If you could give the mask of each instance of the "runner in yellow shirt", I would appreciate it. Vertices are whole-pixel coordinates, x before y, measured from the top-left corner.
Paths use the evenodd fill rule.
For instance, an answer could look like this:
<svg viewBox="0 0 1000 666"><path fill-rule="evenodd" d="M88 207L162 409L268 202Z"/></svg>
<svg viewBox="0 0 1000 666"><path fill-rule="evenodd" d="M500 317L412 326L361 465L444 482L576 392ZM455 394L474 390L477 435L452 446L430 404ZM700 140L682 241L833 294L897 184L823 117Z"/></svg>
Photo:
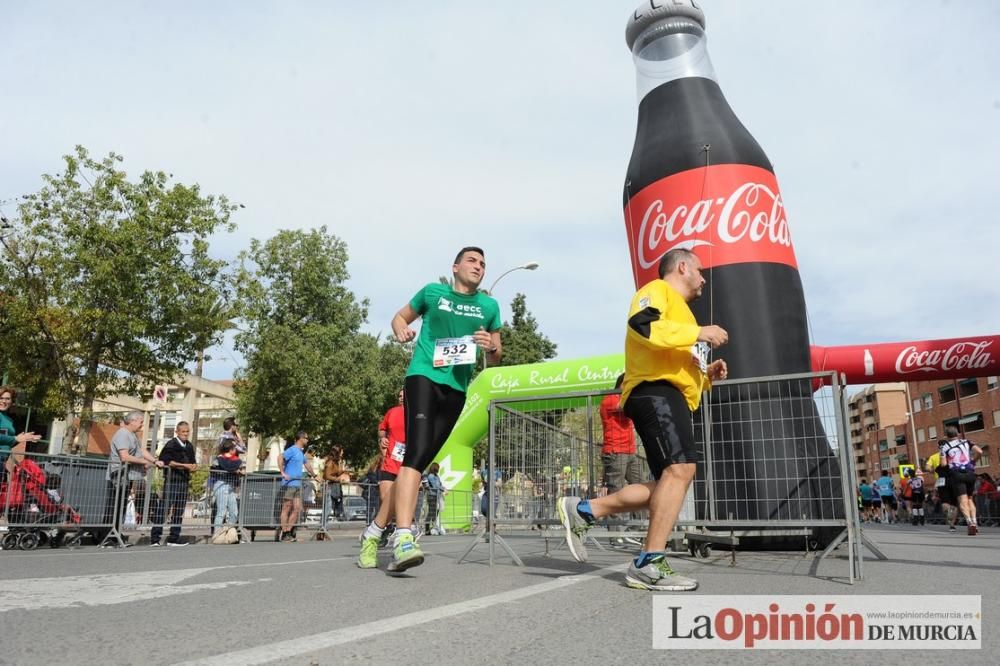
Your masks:
<svg viewBox="0 0 1000 666"><path fill-rule="evenodd" d="M572 557L582 563L588 558L582 539L596 520L613 514L649 509L649 528L643 549L629 566L624 580L629 587L658 591L695 590L697 581L674 573L665 558L666 545L701 455L693 435L692 412L698 408L703 390L709 390L712 381L725 379L729 370L724 360L708 361L709 350L728 342L728 332L716 325L699 326L687 303L700 296L705 282L698 257L687 249L674 249L660 259L659 278L644 285L633 296L626 329L625 370L621 402L624 414L632 421L642 441L654 481L630 484L610 495L589 500L578 497L561 497L556 503Z"/></svg>
<svg viewBox="0 0 1000 666"><path fill-rule="evenodd" d="M949 531L956 531L958 512L955 500L947 483L947 467L942 464L940 453L936 452L925 461L925 471L933 473L934 481L934 487L943 506L946 522L949 526ZM939 440L938 444L947 443L947 440Z"/></svg>

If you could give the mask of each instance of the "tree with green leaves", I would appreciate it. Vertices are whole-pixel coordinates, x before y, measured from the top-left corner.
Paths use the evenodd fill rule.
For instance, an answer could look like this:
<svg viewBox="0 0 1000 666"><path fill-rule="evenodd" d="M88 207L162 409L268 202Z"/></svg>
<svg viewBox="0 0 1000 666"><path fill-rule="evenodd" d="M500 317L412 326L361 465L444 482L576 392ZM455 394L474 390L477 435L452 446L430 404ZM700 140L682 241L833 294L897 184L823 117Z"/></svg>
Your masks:
<svg viewBox="0 0 1000 666"><path fill-rule="evenodd" d="M65 158L64 172L43 176L44 186L18 203L18 219L0 241L0 336L0 367L8 369L11 381L25 388L34 403L49 414L80 414L80 441L87 442L94 401L112 394L150 392L153 384L173 380L202 348L220 342L222 330L212 313L214 304L227 296L229 280L225 262L209 256L209 236L221 230L231 230L230 215L236 207L225 198L201 194L199 186L175 183L167 173L146 171L133 182L120 167L122 157L113 153L97 161L81 146Z"/></svg>
<svg viewBox="0 0 1000 666"><path fill-rule="evenodd" d="M527 309L525 294L517 293L511 303L511 319L504 322L500 330L503 353L499 366L509 366L536 363L552 359L556 356L557 345L540 331L536 319ZM484 460L488 453L488 440L484 438L474 448L474 461Z"/></svg>
<svg viewBox="0 0 1000 666"><path fill-rule="evenodd" d="M247 365L238 372L234 388L242 424L266 440L274 436L290 437L300 428L308 432L321 455L336 443L344 447L345 456L356 465L377 450L376 427L385 410L394 403L409 359L409 349L391 340L383 342L380 338L360 331L367 318L368 300L360 300L346 287L348 254L346 244L324 227L316 230L283 230L267 241L252 240L250 249L241 255L242 267L238 281L238 310L244 326L234 340Z"/></svg>
<svg viewBox="0 0 1000 666"><path fill-rule="evenodd" d="M525 294L517 293L511 303L511 320L503 324L501 331L501 339L503 351L501 366L509 366L542 362L556 357L557 345L540 331L536 319L527 309Z"/></svg>

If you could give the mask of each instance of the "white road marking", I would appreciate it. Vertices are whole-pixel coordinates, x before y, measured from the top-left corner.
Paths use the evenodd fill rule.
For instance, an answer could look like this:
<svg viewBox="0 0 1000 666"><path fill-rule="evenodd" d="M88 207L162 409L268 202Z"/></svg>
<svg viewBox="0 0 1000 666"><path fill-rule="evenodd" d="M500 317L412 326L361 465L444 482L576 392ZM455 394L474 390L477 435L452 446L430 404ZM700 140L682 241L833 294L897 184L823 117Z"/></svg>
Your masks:
<svg viewBox="0 0 1000 666"><path fill-rule="evenodd" d="M25 610L119 604L268 581L269 578L183 585L184 581L210 571L245 568L254 568L336 561L353 558L353 556L339 557L280 562L248 563L208 567L123 573L25 579L16 579L16 588L12 586L0 589L0 613L12 610Z"/></svg>
<svg viewBox="0 0 1000 666"><path fill-rule="evenodd" d="M264 664L282 659L286 659L391 632L488 608L494 606L561 589L580 583L598 579L606 573L622 571L627 565L616 565L601 569L589 574L564 576L551 581L517 589L353 626L279 642L180 663L178 666L240 666L252 664Z"/></svg>
<svg viewBox="0 0 1000 666"><path fill-rule="evenodd" d="M265 579L182 585L185 580L212 570L210 568L168 571L158 571L51 578L22 579L17 581L17 589L7 589L0 591L0 612L46 608L58 608L120 604L256 583Z"/></svg>
<svg viewBox="0 0 1000 666"><path fill-rule="evenodd" d="M119 604L261 582L271 579L243 580L198 584L181 584L186 580L210 571L233 569L258 568L352 560L357 556L353 555L286 561L236 564L172 570L158 570L113 574L97 574L61 577L16 579L16 586L0 588L0 613L13 610L26 610ZM444 544L448 541L439 541L434 544Z"/></svg>

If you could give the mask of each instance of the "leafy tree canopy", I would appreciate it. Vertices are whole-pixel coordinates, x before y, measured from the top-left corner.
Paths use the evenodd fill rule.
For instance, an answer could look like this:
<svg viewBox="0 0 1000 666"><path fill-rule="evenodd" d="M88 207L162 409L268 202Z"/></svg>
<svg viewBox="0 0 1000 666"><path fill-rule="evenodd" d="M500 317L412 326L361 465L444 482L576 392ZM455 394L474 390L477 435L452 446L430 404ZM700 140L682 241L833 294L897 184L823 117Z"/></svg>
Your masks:
<svg viewBox="0 0 1000 666"><path fill-rule="evenodd" d="M199 186L176 183L167 173L147 171L132 181L120 167L122 157L113 153L98 161L81 146L65 158L64 172L43 176L43 188L22 198L13 230L0 241L0 331L6 342L0 349L0 363L40 408L53 415L80 410L85 438L94 400L116 393L138 393L176 376L201 348L220 342L223 328L215 315L218 301L228 299L229 276L224 261L209 256L209 236L221 230L231 230L230 215L236 207L225 198L202 194Z"/></svg>
<svg viewBox="0 0 1000 666"><path fill-rule="evenodd" d="M385 410L394 403L410 356L409 348L360 331L367 318L368 300L358 298L346 287L348 254L345 243L323 227L315 230L283 230L267 241L252 240L250 249L241 255L242 267L238 281L238 310L246 327L236 336L236 346L246 360L246 366L238 373L235 387L238 409L244 425L267 439L273 436L291 437L299 429L307 430L319 454L325 454L334 443L343 446L348 459L357 466L377 449L376 427Z"/></svg>

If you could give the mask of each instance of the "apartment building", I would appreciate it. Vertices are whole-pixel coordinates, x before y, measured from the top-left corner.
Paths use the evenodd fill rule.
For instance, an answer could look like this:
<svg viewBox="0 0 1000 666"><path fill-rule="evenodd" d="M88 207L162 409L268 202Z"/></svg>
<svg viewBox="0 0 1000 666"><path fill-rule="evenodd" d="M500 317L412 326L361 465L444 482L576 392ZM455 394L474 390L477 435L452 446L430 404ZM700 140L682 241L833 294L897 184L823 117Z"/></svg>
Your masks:
<svg viewBox="0 0 1000 666"><path fill-rule="evenodd" d="M848 415L851 445L855 458L856 483L863 478L870 479L881 474L883 463L891 469L895 467L893 456L898 462L899 452L904 451L908 440L903 427L907 419L906 387L904 383L884 383L871 385L851 396L848 401ZM888 444L891 440L893 444L891 454ZM887 446L880 450L883 439Z"/></svg>
<svg viewBox="0 0 1000 666"><path fill-rule="evenodd" d="M997 459L1000 442L1000 383L996 376L964 379L910 382L909 389L915 436L921 464L937 450L937 442L944 437L944 428L949 425L956 425L966 438L980 446L984 452L977 464L977 472L987 472L995 479L1000 473L1000 464Z"/></svg>

